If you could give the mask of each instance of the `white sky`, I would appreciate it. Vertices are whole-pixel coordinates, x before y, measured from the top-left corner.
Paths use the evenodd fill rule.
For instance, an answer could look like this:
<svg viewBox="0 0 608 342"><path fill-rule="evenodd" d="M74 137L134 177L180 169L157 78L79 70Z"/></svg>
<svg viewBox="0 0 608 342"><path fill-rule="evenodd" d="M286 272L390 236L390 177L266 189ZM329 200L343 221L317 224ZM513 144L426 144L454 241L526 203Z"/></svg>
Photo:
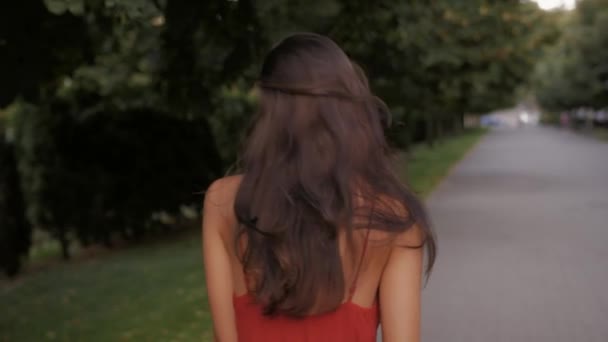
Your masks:
<svg viewBox="0 0 608 342"><path fill-rule="evenodd" d="M573 9L575 6L576 0L533 0L538 3L539 7L545 10L548 10L557 8L562 6L566 8L567 9Z"/></svg>

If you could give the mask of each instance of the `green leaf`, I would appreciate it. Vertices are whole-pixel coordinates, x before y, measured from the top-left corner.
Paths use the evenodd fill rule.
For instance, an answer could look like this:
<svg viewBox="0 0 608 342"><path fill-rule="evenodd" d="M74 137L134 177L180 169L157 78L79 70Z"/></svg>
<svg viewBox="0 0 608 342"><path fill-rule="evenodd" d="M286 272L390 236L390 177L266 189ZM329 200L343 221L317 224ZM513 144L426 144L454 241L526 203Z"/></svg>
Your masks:
<svg viewBox="0 0 608 342"><path fill-rule="evenodd" d="M66 0L44 0L46 6L49 11L50 12L54 14L59 15L64 14L67 9L68 11L68 4Z"/></svg>

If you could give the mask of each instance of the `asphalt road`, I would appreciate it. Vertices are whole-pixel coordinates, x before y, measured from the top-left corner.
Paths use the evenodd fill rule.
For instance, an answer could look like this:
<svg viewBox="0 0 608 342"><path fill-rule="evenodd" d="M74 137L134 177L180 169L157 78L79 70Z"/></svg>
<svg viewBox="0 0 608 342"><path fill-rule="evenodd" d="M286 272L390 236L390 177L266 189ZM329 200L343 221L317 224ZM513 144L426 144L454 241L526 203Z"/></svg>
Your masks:
<svg viewBox="0 0 608 342"><path fill-rule="evenodd" d="M423 342L494 342L529 341L608 342L608 144L558 129L530 127L526 128L496 130L488 134L453 170L431 196L427 202L438 235L439 253L435 269L423 294Z"/></svg>

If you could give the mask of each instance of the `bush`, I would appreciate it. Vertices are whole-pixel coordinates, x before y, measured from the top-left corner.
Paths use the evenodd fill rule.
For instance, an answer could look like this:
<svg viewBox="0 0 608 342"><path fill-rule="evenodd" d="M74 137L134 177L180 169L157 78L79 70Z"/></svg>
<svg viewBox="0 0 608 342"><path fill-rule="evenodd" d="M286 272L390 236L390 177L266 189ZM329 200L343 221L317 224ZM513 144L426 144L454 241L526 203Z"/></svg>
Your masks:
<svg viewBox="0 0 608 342"><path fill-rule="evenodd" d="M188 120L176 118L154 110L144 108L118 113L101 113L74 124L62 152L66 157L67 167L73 175L75 191L74 200L84 212L77 215L75 225L81 242L101 241L108 242L111 233L119 233L128 238L140 237L153 228L152 214L162 211L177 214L181 206L201 203L199 194L212 179L219 176L215 166L218 161L205 159L210 155L206 150L210 144L205 121L201 119Z"/></svg>
<svg viewBox="0 0 608 342"><path fill-rule="evenodd" d="M218 151L223 161L223 164L229 166L234 165L238 157L238 153L241 149L245 133L248 127L248 123L252 123L256 108L256 99L251 90L244 84L236 84L231 87L227 87L221 90L220 94L214 100L214 111L209 117L210 124L213 131Z"/></svg>
<svg viewBox="0 0 608 342"><path fill-rule="evenodd" d="M99 112L77 119L70 115L68 107L60 103L55 103L47 108L25 106L19 115L17 135L19 144L20 164L26 190L29 217L36 226L48 231L61 242L64 256L68 258L68 236L73 233L83 245L100 242L110 245L114 235L119 234L128 239L138 238L159 227L152 218L158 211L177 215L182 205L190 205L201 202L200 192L220 173L216 167L222 163L207 157L214 154L206 150L213 145L206 122L202 119L188 120L174 117L152 109L144 108L113 112Z"/></svg>
<svg viewBox="0 0 608 342"><path fill-rule="evenodd" d="M15 105L15 144L18 168L21 179L23 192L26 205L26 214L31 226L48 231L52 236L61 242L64 258L68 258L68 228L71 214L77 212L77 208L70 199L71 189L69 182L71 178L66 169L62 157L58 149L58 138L64 135L67 120L67 116L51 112L52 105L36 106L21 102Z"/></svg>

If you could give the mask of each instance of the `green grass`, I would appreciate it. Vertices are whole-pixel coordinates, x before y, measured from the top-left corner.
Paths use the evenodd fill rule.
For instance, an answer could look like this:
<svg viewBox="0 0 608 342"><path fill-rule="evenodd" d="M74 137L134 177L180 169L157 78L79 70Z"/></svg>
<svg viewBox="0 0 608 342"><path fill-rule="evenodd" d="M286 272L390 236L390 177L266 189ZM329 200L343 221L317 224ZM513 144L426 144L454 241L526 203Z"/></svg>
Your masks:
<svg viewBox="0 0 608 342"><path fill-rule="evenodd" d="M446 139L438 143L432 148L425 145L418 145L413 148L408 157L404 155L399 156L398 166L406 181L413 189L417 193L424 197L428 195L448 172L452 166L462 158L479 140L486 132L486 130L480 129L471 129L460 135Z"/></svg>
<svg viewBox="0 0 608 342"><path fill-rule="evenodd" d="M47 266L47 269L31 272L12 282L3 282L0 288L0 341L202 341L210 340L211 323L206 298L200 248L199 234L191 234L178 240L135 247L87 259Z"/></svg>
<svg viewBox="0 0 608 342"><path fill-rule="evenodd" d="M39 264L29 267L28 271L15 281L0 281L0 341L211 341L211 321L207 306L201 255L199 234L195 232L169 241L148 244L87 257L82 253L72 261L65 263L49 261L48 256L59 251L52 242L40 246L30 256ZM407 164L407 177L415 190L423 195L427 195L448 171L476 142L483 135L483 131L469 131L461 136L450 138L431 149L420 145L413 149ZM403 172L406 167L402 158L400 166ZM44 236L40 236L40 241L45 241Z"/></svg>
<svg viewBox="0 0 608 342"><path fill-rule="evenodd" d="M52 238L48 232L37 229L33 231L32 241L32 245L29 251L29 262L45 261L51 259L56 259L60 257L61 253L61 247L59 241ZM70 251L71 255L76 255L81 252L81 246L74 240L70 245Z"/></svg>
<svg viewBox="0 0 608 342"><path fill-rule="evenodd" d="M591 134L595 138L601 140L605 142L608 142L608 129L604 128L594 128Z"/></svg>
<svg viewBox="0 0 608 342"><path fill-rule="evenodd" d="M579 134L595 139L605 142L608 142L608 128L602 127L595 127L591 128L583 127L576 127L572 130Z"/></svg>

